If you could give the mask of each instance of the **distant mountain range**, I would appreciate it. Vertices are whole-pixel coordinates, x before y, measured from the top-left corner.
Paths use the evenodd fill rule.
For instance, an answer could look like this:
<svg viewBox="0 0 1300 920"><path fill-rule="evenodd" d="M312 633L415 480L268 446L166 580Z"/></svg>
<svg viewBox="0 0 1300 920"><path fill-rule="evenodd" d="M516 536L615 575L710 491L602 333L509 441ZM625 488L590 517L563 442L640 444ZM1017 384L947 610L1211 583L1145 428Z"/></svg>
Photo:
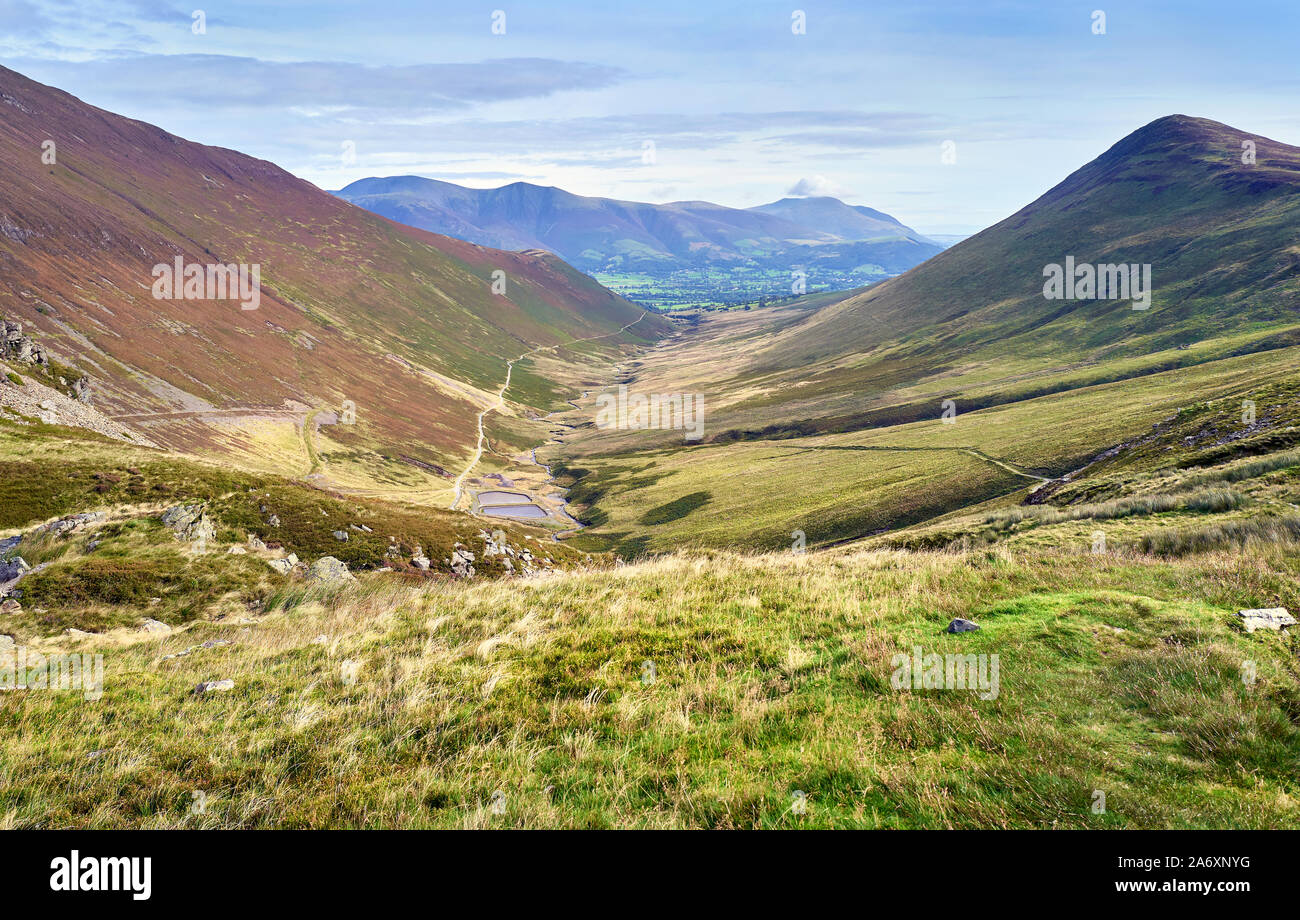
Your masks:
<svg viewBox="0 0 1300 920"><path fill-rule="evenodd" d="M805 271L809 289L850 287L904 272L943 250L944 245L924 236L885 213L828 197L790 198L743 210L700 201L654 204L576 195L561 189L518 182L494 189L475 189L417 176L360 179L333 194L398 222L483 245L512 250L544 249L617 287L619 274L665 278L684 272L717 271L719 278L742 278L752 286L745 293L754 296L766 273L776 292L789 293L790 271Z"/></svg>

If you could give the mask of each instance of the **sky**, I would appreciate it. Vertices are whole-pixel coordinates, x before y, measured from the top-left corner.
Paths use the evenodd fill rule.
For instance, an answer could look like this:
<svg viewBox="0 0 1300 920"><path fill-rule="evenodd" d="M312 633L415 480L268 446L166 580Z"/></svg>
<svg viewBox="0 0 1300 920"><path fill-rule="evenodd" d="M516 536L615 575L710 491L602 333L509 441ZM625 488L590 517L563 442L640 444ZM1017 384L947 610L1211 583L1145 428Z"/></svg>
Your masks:
<svg viewBox="0 0 1300 920"><path fill-rule="evenodd" d="M593 0L332 2L328 0L0 0L0 63L106 109L153 123L183 137L265 158L327 190L367 176L416 174L482 188L523 180L583 194L655 202L699 199L745 208L790 195L831 195L882 210L924 233L972 233L1018 210L1127 134L1162 115L1179 113L1209 118L1300 146L1300 1L1147 0L1143 2L1040 0L786 0Z"/></svg>

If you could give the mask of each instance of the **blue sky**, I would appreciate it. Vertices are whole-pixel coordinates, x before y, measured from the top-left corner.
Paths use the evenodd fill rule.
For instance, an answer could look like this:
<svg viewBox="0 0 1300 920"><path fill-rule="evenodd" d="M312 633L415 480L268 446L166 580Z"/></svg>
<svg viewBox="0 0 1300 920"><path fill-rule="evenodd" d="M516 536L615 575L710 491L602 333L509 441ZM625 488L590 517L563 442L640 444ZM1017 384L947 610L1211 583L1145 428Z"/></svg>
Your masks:
<svg viewBox="0 0 1300 920"><path fill-rule="evenodd" d="M1200 115L1300 146L1300 0L1227 4L1217 1L934 0L681 2L677 0L557 2L403 2L98 0L88 12L84 0L0 0L0 61L102 107L148 121L188 138L262 156L327 189L370 175L419 174L486 188L521 179L585 194L654 201L701 199L747 207L797 193L826 193L883 210L924 232L970 232L1007 216L1139 126L1168 113ZM195 9L205 12L206 33L191 29ZM1094 34L1094 10L1105 12L1105 34ZM795 10L805 13L806 33L792 31ZM496 10L504 12L504 35L492 31ZM956 161L944 163L943 142L952 141Z"/></svg>

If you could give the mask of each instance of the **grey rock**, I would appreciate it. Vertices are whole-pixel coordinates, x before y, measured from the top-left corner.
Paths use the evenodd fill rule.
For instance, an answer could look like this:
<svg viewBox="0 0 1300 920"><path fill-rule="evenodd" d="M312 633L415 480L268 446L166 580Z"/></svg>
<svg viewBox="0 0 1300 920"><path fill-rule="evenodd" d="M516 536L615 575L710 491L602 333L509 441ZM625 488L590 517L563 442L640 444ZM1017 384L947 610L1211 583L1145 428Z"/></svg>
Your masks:
<svg viewBox="0 0 1300 920"><path fill-rule="evenodd" d="M12 598L7 598L0 602L0 614L15 614L20 612L22 608L20 602Z"/></svg>
<svg viewBox="0 0 1300 920"><path fill-rule="evenodd" d="M285 575L289 574L295 566L287 559L272 559L267 562L268 566L280 574Z"/></svg>
<svg viewBox="0 0 1300 920"><path fill-rule="evenodd" d="M307 579L312 582L329 584L354 581L355 577L350 572L346 564L332 556L324 556L312 563L308 569Z"/></svg>
<svg viewBox="0 0 1300 920"><path fill-rule="evenodd" d="M211 518L207 515L202 504L194 505L178 505L166 510L161 517L162 521L174 534L179 540L204 543L215 540L216 530Z"/></svg>
<svg viewBox="0 0 1300 920"><path fill-rule="evenodd" d="M1296 624L1295 618L1284 608L1248 609L1239 611L1238 616L1242 618L1244 628L1249 634L1261 628L1277 631Z"/></svg>
<svg viewBox="0 0 1300 920"><path fill-rule="evenodd" d="M340 531L334 531L333 535L335 539L341 542L347 542L349 538L349 534L345 531L338 530Z"/></svg>
<svg viewBox="0 0 1300 920"><path fill-rule="evenodd" d="M153 633L167 633L171 631L170 626L158 620L151 618L146 618L143 622L141 626L142 631Z"/></svg>
<svg viewBox="0 0 1300 920"><path fill-rule="evenodd" d="M8 635L0 635L0 651L8 650L14 648L16 643L13 637Z"/></svg>
<svg viewBox="0 0 1300 920"><path fill-rule="evenodd" d="M227 646L233 644L231 640L221 639L207 641L199 645L192 646L180 652L163 656L161 661L167 661L187 656L197 651Z"/></svg>
<svg viewBox="0 0 1300 920"><path fill-rule="evenodd" d="M234 688L234 681L230 679L222 679L224 680L210 681L201 683L195 687L194 692L200 694L211 692L228 692Z"/></svg>
<svg viewBox="0 0 1300 920"><path fill-rule="evenodd" d="M949 633L960 633L976 631L982 627L972 621L961 618L954 618L949 624L946 631Z"/></svg>
<svg viewBox="0 0 1300 920"><path fill-rule="evenodd" d="M20 555L10 560L0 560L0 582L7 582L17 580L32 570L29 565Z"/></svg>

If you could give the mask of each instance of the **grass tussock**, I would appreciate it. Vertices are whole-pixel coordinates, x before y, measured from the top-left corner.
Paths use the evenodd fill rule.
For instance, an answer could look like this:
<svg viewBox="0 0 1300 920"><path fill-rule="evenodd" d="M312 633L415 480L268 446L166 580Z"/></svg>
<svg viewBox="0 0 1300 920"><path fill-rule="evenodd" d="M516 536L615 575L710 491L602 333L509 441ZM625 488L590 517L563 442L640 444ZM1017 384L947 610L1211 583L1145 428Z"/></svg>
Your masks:
<svg viewBox="0 0 1300 920"><path fill-rule="evenodd" d="M1207 489L1190 496L1161 494L1134 496L1111 501L1060 508L1040 506L1023 506L989 514L983 522L997 529L1006 530L1025 521L1046 525L1082 520L1109 520L1179 511L1199 513L1220 513L1237 509L1245 503L1245 498L1238 493L1221 489Z"/></svg>
<svg viewBox="0 0 1300 920"><path fill-rule="evenodd" d="M1199 527L1167 529L1144 536L1139 543L1142 552L1158 556L1175 557L1226 549L1244 549L1256 546L1279 546L1293 549L1300 544L1300 514L1215 522Z"/></svg>

